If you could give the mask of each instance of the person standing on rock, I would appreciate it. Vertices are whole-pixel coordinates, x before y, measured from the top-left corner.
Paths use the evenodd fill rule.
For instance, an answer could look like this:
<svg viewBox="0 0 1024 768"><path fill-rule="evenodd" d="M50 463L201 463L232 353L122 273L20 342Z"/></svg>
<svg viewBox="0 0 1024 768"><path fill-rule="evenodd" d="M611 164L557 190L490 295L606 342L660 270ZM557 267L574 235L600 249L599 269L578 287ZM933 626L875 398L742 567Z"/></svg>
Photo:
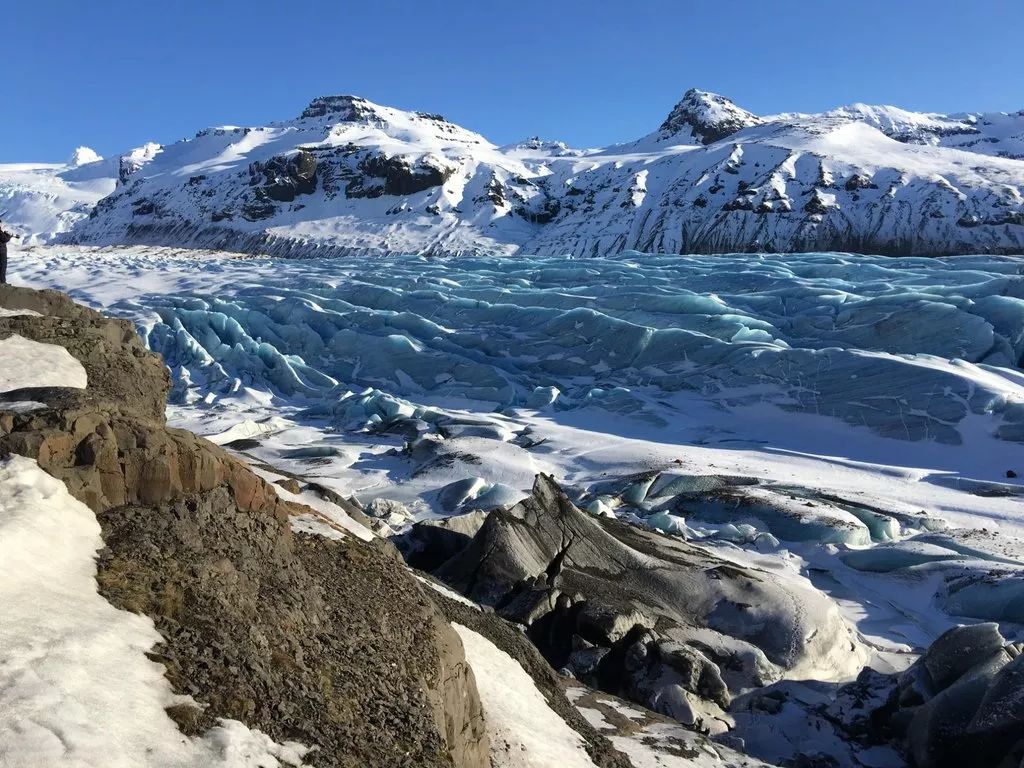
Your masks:
<svg viewBox="0 0 1024 768"><path fill-rule="evenodd" d="M4 230L2 222L0 222L0 284L7 284L6 276L8 261L8 242L13 239L14 235Z"/></svg>

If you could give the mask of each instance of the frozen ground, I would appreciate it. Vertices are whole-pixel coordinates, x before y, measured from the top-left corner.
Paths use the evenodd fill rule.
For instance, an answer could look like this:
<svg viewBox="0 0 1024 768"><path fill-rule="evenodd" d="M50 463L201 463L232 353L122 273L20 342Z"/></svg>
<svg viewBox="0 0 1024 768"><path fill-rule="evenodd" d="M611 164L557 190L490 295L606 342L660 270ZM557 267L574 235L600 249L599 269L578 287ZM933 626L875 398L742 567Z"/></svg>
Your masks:
<svg viewBox="0 0 1024 768"><path fill-rule="evenodd" d="M1013 258L888 259L831 254L680 257L627 254L614 260L521 258L280 260L234 259L217 253L148 248L94 249L51 247L16 253L11 263L16 283L59 288L98 308L135 319L152 348L164 354L176 377L171 419L276 469L309 477L348 496L400 500L417 518L513 503L527 493L538 470L553 473L583 506L696 539L723 556L807 580L837 603L882 668L900 667L948 625L995 618L1012 638L1024 620L1024 487L1024 373L1024 261ZM392 508L381 516L397 529L409 519Z"/></svg>

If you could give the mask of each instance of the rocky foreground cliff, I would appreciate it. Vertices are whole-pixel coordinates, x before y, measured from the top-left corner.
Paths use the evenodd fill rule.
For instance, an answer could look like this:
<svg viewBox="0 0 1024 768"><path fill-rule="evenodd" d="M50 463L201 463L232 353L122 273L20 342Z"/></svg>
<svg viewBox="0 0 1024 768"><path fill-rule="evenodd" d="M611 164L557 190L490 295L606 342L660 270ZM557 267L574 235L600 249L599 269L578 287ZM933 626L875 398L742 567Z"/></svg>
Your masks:
<svg viewBox="0 0 1024 768"><path fill-rule="evenodd" d="M88 506L102 526L102 549L97 553L95 579L100 592L113 607L151 618L162 641L148 652L182 701L166 710L184 736L199 737L224 721L239 722L283 743L297 742L309 750L303 764L322 766L489 766L489 744L475 682L456 633L388 546L343 535L333 539L292 533L289 520L305 510L283 500L270 485L221 449L189 433L167 427L162 414L170 380L162 361L143 347L130 324L105 317L72 303L65 295L0 287L0 339L18 338L66 348L88 374L87 387L24 388L3 393L0 405L0 462L27 456L64 485L74 498ZM0 763L6 765L81 764L86 747L71 738L51 764L43 753L13 752L15 741L0 738ZM31 717L8 700L0 730L32 732ZM120 744L110 735L109 764L123 764ZM46 669L46 651L41 650L32 670ZM90 684L117 688L119 679L99 679Z"/></svg>

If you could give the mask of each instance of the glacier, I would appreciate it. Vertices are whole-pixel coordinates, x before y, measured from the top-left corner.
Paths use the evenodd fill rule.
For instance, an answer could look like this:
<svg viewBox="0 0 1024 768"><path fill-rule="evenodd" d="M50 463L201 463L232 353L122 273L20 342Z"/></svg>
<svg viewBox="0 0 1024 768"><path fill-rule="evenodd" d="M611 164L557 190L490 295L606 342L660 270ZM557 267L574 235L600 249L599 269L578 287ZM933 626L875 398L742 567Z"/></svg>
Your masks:
<svg viewBox="0 0 1024 768"><path fill-rule="evenodd" d="M465 258L455 260L397 257L383 263L341 259L269 263L229 262L225 269L241 273L227 290L146 296L142 306L154 316L145 329L147 342L179 372L179 396L196 387L224 392L244 385L328 405L340 426L356 418L436 420L438 414L380 396L355 398L349 391L373 390L409 400L443 397L559 411L593 407L665 424L671 416L657 401L682 393L694 394L722 411L769 403L784 410L831 417L886 437L961 445L965 429L983 428L1004 441L1024 442L1024 401L1019 368L1024 352L1024 262L1008 257L893 259L836 255L673 257L629 253L617 259Z"/></svg>
<svg viewBox="0 0 1024 768"><path fill-rule="evenodd" d="M902 671L936 636L958 624L993 620L1013 643L1024 639L1024 482L1024 259L992 255L899 259L838 253L675 255L628 252L605 258L494 256L289 259L145 246L100 248L53 244L20 250L11 262L14 281L65 289L77 299L133 321L148 345L163 355L174 377L169 423L188 428L246 459L289 500L297 478L308 483L302 497L353 504L356 528L400 542L423 524L471 537L494 507L510 508L528 498L538 473L553 477L577 507L632 536L656 537L663 547L693 547L775 584L805 591L850 637L838 654L882 672ZM771 680L812 675L816 686L845 674L811 653L812 670L780 670ZM304 517L298 530L324 530L323 523ZM750 752L763 760L771 756L752 736ZM735 712L743 739L755 731ZM797 600L793 613L820 610Z"/></svg>

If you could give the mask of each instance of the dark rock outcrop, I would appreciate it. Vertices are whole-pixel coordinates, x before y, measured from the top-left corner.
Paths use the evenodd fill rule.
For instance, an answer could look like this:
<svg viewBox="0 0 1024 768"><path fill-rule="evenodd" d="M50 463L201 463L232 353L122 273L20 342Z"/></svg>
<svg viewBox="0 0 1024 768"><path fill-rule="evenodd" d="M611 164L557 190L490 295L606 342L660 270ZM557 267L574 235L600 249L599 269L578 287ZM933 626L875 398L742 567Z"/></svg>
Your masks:
<svg viewBox="0 0 1024 768"><path fill-rule="evenodd" d="M317 178L317 160L310 151L301 150L293 154L274 157L263 163L254 163L249 167L250 185L258 187L268 199L279 202L292 202L300 195L311 194L316 190Z"/></svg>
<svg viewBox="0 0 1024 768"><path fill-rule="evenodd" d="M330 116L333 120L354 121L367 120L373 115L373 111L368 102L360 97L349 95L334 95L314 98L300 115L301 119L312 119Z"/></svg>
<svg viewBox="0 0 1024 768"><path fill-rule="evenodd" d="M660 132L667 136L689 136L706 145L713 143L729 136L744 128L761 123L760 118L738 106L726 97L696 89L689 89L676 105L660 127Z"/></svg>
<svg viewBox="0 0 1024 768"><path fill-rule="evenodd" d="M410 195L440 186L452 175L453 169L442 165L428 157L413 161L400 156L388 157L381 153L367 155L359 164L359 168L366 176L383 179L383 194L398 196ZM372 189L373 185L364 184L363 188ZM365 194L371 197L375 195Z"/></svg>
<svg viewBox="0 0 1024 768"><path fill-rule="evenodd" d="M80 307L61 294L0 287L0 307L36 310L44 317L0 317L0 339L12 333L66 347L85 367L90 380L87 390L55 388L15 391L0 396L0 459L14 453L34 458L44 470L64 481L72 495L96 511L106 544L98 559L97 580L103 595L117 607L151 616L165 642L154 651L175 691L193 696L204 708L176 707L170 713L185 733L200 733L220 718L235 718L280 740L293 740L317 748L307 759L315 766L482 768L489 765L489 746L475 683L457 635L388 545L347 538L332 540L291 532L290 515L311 510L281 500L271 486L221 448L164 424L163 405L170 381L161 360L144 349L130 325ZM6 400L40 401L47 407L25 413L3 408Z"/></svg>
<svg viewBox="0 0 1024 768"><path fill-rule="evenodd" d="M890 731L902 745L915 768L1017 768L1024 759L1024 658L1020 646L1007 643L994 623L953 628L938 638L923 656L896 681L888 710Z"/></svg>
<svg viewBox="0 0 1024 768"><path fill-rule="evenodd" d="M566 668L587 683L684 720L693 720L705 701L709 711L729 705L729 679L740 689L772 682L787 671L820 668L860 657L846 626L825 598L810 591L785 589L768 574L725 563L699 547L615 521L593 518L575 507L549 476L539 475L532 496L509 510L492 510L472 540L432 572L435 576L476 602L492 606L499 616L525 627L527 634L556 669ZM427 536L419 532L410 538L421 545L437 541L447 550L459 544L454 533L436 531ZM408 547L423 562L422 548Z"/></svg>

